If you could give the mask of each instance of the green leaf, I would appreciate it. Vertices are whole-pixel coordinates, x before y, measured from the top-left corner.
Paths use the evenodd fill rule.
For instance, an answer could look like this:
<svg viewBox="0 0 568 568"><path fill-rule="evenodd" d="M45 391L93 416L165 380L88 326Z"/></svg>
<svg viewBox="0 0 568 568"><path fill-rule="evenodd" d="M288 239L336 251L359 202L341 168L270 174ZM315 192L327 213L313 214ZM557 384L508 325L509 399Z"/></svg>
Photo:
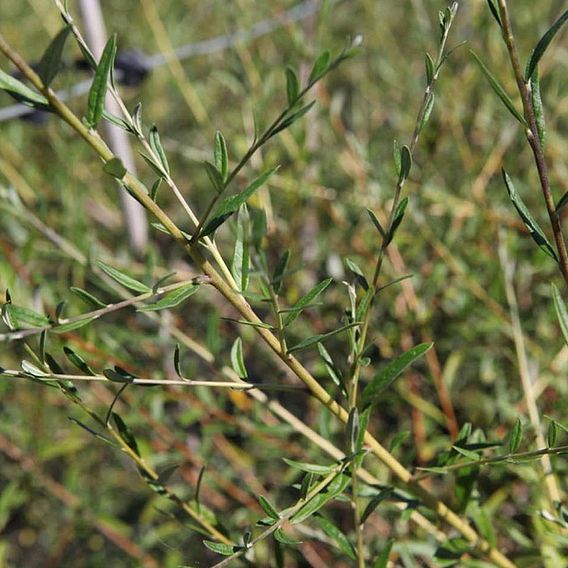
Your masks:
<svg viewBox="0 0 568 568"><path fill-rule="evenodd" d="M557 440L558 428L558 423L554 420L552 420L549 425L547 433L547 446L550 448L555 446Z"/></svg>
<svg viewBox="0 0 568 568"><path fill-rule="evenodd" d="M218 554L225 556L230 556L235 553L235 548L233 545L229 545L224 543L217 543L212 541L204 540L203 543L208 549Z"/></svg>
<svg viewBox="0 0 568 568"><path fill-rule="evenodd" d="M428 121L431 115L434 106L435 98L435 94L429 91L425 106L424 111L421 118L418 129L418 132L421 132Z"/></svg>
<svg viewBox="0 0 568 568"><path fill-rule="evenodd" d="M224 184L227 180L228 176L228 155L226 143L225 139L220 131L217 131L215 135L214 156L215 166L218 172Z"/></svg>
<svg viewBox="0 0 568 568"><path fill-rule="evenodd" d="M113 66L117 48L116 43L116 35L112 35L107 42L104 49L97 67L93 81L89 92L87 113L85 119L89 128L96 128L103 114L108 83L110 73Z"/></svg>
<svg viewBox="0 0 568 568"><path fill-rule="evenodd" d="M287 535L284 532L280 527L274 533L274 538L279 542L283 544L294 546L302 543L302 541L298 541Z"/></svg>
<svg viewBox="0 0 568 568"><path fill-rule="evenodd" d="M92 322L96 318L92 317L87 317L89 318L84 318L58 325L52 329L53 332L59 334L70 332L85 326Z"/></svg>
<svg viewBox="0 0 568 568"><path fill-rule="evenodd" d="M331 54L329 50L326 50L319 55L315 61L309 76L308 83L311 84L313 83L323 76L329 69L331 58Z"/></svg>
<svg viewBox="0 0 568 568"><path fill-rule="evenodd" d="M115 369L107 369L103 370L103 374L108 380L112 382L123 383L132 383L136 378L136 377L123 369L115 365Z"/></svg>
<svg viewBox="0 0 568 568"><path fill-rule="evenodd" d="M130 124L123 119L104 110L103 113L103 118L115 126L127 132L131 133L135 133L135 131Z"/></svg>
<svg viewBox="0 0 568 568"><path fill-rule="evenodd" d="M386 237L386 233L375 213L370 209L366 209L369 216L373 224L383 239L387 238Z"/></svg>
<svg viewBox="0 0 568 568"><path fill-rule="evenodd" d="M288 66L286 69L286 85L287 99L289 107L292 107L297 101L300 91L300 84L297 75L295 71L292 67Z"/></svg>
<svg viewBox="0 0 568 568"><path fill-rule="evenodd" d="M326 466L315 464L300 462L286 458L282 458L285 463L290 466L301 471L318 475L326 475L330 473L337 468L337 464L334 464Z"/></svg>
<svg viewBox="0 0 568 568"><path fill-rule="evenodd" d="M1 70L0 71L0 90L6 91L19 101L34 107L34 108L49 109L49 102L44 96L28 87L22 82Z"/></svg>
<svg viewBox="0 0 568 568"><path fill-rule="evenodd" d="M354 261L349 258L345 258L345 263L349 271L355 275L357 281L364 290L366 291L370 288L367 280L362 270Z"/></svg>
<svg viewBox="0 0 568 568"><path fill-rule="evenodd" d="M61 60L64 47L67 38L72 29L71 26L67 25L53 39L44 53L38 65L37 72L45 86L48 87L51 83L59 71L61 66Z"/></svg>
<svg viewBox="0 0 568 568"><path fill-rule="evenodd" d="M155 155L159 160L161 167L166 175L169 175L169 166L165 152L161 143L157 127L154 124L149 131L149 144Z"/></svg>
<svg viewBox="0 0 568 568"><path fill-rule="evenodd" d="M556 205L556 209L555 207L556 212L559 212L561 208L565 206L568 201L568 190L560 199Z"/></svg>
<svg viewBox="0 0 568 568"><path fill-rule="evenodd" d="M217 192L220 193L225 189L225 185L220 173L217 169L211 162L205 161L203 164L205 168L208 177L211 183Z"/></svg>
<svg viewBox="0 0 568 568"><path fill-rule="evenodd" d="M24 372L35 377L48 377L51 375L42 370L35 365L26 360L21 360L21 367Z"/></svg>
<svg viewBox="0 0 568 568"><path fill-rule="evenodd" d="M322 515L318 515L315 517L317 522L327 536L332 539L338 548L347 556L352 560L356 560L356 553L354 548L347 536L331 521Z"/></svg>
<svg viewBox="0 0 568 568"><path fill-rule="evenodd" d="M186 285L166 293L165 295L156 302L138 309L139 312L144 312L155 311L174 308L186 300L197 292L200 286L199 284L190 283Z"/></svg>
<svg viewBox="0 0 568 568"><path fill-rule="evenodd" d="M246 189L239 193L228 197L224 199L214 214L212 219L206 224L199 236L202 238L211 234L231 216L238 211L240 207L249 200L255 192L263 186L266 182L278 169L278 166L267 171L252 182Z"/></svg>
<svg viewBox="0 0 568 568"><path fill-rule="evenodd" d="M400 151L400 173L399 180L402 181L406 180L410 172L412 164L412 155L410 150L407 145L403 145Z"/></svg>
<svg viewBox="0 0 568 568"><path fill-rule="evenodd" d="M278 520L280 519L280 515L277 510L270 502L268 499L261 495L259 495L258 498L260 504L263 509L268 516L273 519Z"/></svg>
<svg viewBox="0 0 568 568"><path fill-rule="evenodd" d="M299 109L286 118L271 132L270 137L274 136L287 128L306 114L314 105L317 102L314 100Z"/></svg>
<svg viewBox="0 0 568 568"><path fill-rule="evenodd" d="M324 362L327 371L329 375L332 380L341 390L345 395L348 393L344 385L342 372L335 364L331 356L322 343L318 343L317 346L319 352Z"/></svg>
<svg viewBox="0 0 568 568"><path fill-rule="evenodd" d="M245 292L248 287L250 271L249 218L248 212L246 204L242 205L237 214L237 222L235 243L231 265L231 272L237 284L238 288L241 292Z"/></svg>
<svg viewBox="0 0 568 568"><path fill-rule="evenodd" d="M512 202L523 221L529 230L532 238L543 251L558 262L558 259L555 251L540 227L534 219L519 195L516 190L512 181L504 169L503 168L502 173L506 187Z"/></svg>
<svg viewBox="0 0 568 568"><path fill-rule="evenodd" d="M359 414L357 408L353 407L349 412L348 421L346 427L347 437L349 445L350 451L352 454L356 452L357 441L359 437Z"/></svg>
<svg viewBox="0 0 568 568"><path fill-rule="evenodd" d="M427 85L430 85L432 83L435 73L435 65L433 60L429 53L425 53L425 65L427 81Z"/></svg>
<svg viewBox="0 0 568 568"><path fill-rule="evenodd" d="M63 349L65 354L71 363L80 370L87 375L91 376L95 376L96 374L90 367L83 358L79 355L73 350L65 345Z"/></svg>
<svg viewBox="0 0 568 568"><path fill-rule="evenodd" d="M502 24L500 14L497 6L495 0L487 0L490 10L493 16L497 22L500 28L502 28Z"/></svg>
<svg viewBox="0 0 568 568"><path fill-rule="evenodd" d="M332 278L328 278L323 281L314 287L294 304L295 311L289 313L284 321L284 326L290 325L300 314L303 309L310 304L311 304L326 290L333 280Z"/></svg>
<svg viewBox="0 0 568 568"><path fill-rule="evenodd" d="M557 316L564 339L568 346L568 311L558 289L554 283L551 284L552 290L552 294L555 308Z"/></svg>
<svg viewBox="0 0 568 568"><path fill-rule="evenodd" d="M521 420L517 417L509 438L509 442L508 444L510 453L515 453L520 446L522 440L523 432L523 426Z"/></svg>
<svg viewBox="0 0 568 568"><path fill-rule="evenodd" d="M543 55L555 36L566 21L568 21L568 10L566 10L547 31L538 42L531 54L529 58L525 72L525 80L527 81L531 79Z"/></svg>
<svg viewBox="0 0 568 568"><path fill-rule="evenodd" d="M242 344L242 339L238 336L232 346L231 353L231 362L233 370L236 372L241 379L246 379L248 375L244 361L243 351Z"/></svg>
<svg viewBox="0 0 568 568"><path fill-rule="evenodd" d="M392 538L387 541L385 546L379 555L375 560L371 568L387 568L390 554L394 543L394 539Z"/></svg>
<svg viewBox="0 0 568 568"><path fill-rule="evenodd" d="M297 512L292 516L290 520L294 525L302 522L309 518L326 504L337 497L339 495L347 488L351 480L350 476L340 473L333 479L324 492L318 494L311 499Z"/></svg>
<svg viewBox="0 0 568 568"><path fill-rule="evenodd" d="M106 162L103 167L104 172L119 180L123 179L127 171L121 159L117 157L115 157Z"/></svg>
<svg viewBox="0 0 568 568"><path fill-rule="evenodd" d="M136 291L136 292L147 293L151 292L151 288L113 267L105 263L101 260L97 260L97 265L111 278L120 284L129 289Z"/></svg>
<svg viewBox="0 0 568 568"><path fill-rule="evenodd" d="M396 138L393 142L393 159L395 167L395 173L398 178L401 174L401 149L399 144Z"/></svg>
<svg viewBox="0 0 568 568"><path fill-rule="evenodd" d="M543 152L546 145L546 126L544 114L544 109L541 95L539 74L537 69L530 78L531 92L531 103L533 110L537 127L537 132Z"/></svg>
<svg viewBox="0 0 568 568"><path fill-rule="evenodd" d="M50 324L49 318L30 309L12 304L13 303L7 303L3 305L3 310L10 319L14 327L19 328L37 328L46 326Z"/></svg>
<svg viewBox="0 0 568 568"><path fill-rule="evenodd" d="M120 416L116 413L112 411L112 417L119 434L123 441L134 451L137 456L141 455L139 450L138 445L134 436L126 424Z"/></svg>
<svg viewBox="0 0 568 568"><path fill-rule="evenodd" d="M353 322L325 334L320 334L310 337L288 349L288 354L301 350L305 349L326 340L331 337L343 332L351 328L360 326L362 322Z"/></svg>
<svg viewBox="0 0 568 568"><path fill-rule="evenodd" d="M290 251L288 248L282 255L279 259L272 276L271 281L271 285L273 289L275 294L277 294L280 292L284 277L288 264L290 257Z"/></svg>
<svg viewBox="0 0 568 568"><path fill-rule="evenodd" d="M509 96L496 78L495 78L473 50L469 50L476 61L478 65L494 91L513 116L526 128L528 126L526 121L522 114L517 109Z"/></svg>
<svg viewBox="0 0 568 568"><path fill-rule="evenodd" d="M453 445L452 448L457 452L472 461L479 461L480 457L480 456L477 452L466 449L456 445Z"/></svg>
<svg viewBox="0 0 568 568"><path fill-rule="evenodd" d="M393 487L388 487L374 495L365 508L362 514L361 513L360 523L364 524L369 517L376 509L382 502L392 497L395 491Z"/></svg>
<svg viewBox="0 0 568 568"><path fill-rule="evenodd" d="M91 306L97 308L104 308L108 305L101 301L93 295L83 289L76 287L70 287L69 289L73 294L77 296L86 303Z"/></svg>
<svg viewBox="0 0 568 568"><path fill-rule="evenodd" d="M366 386L361 395L360 408L364 409L373 405L379 401L381 393L392 384L397 377L409 366L432 348L433 343L424 343L418 345L407 351L390 363L383 369L377 373L368 385Z"/></svg>
<svg viewBox="0 0 568 568"><path fill-rule="evenodd" d="M388 245L393 239L395 234L403 219L408 202L408 197L404 197L397 206L389 232L387 240Z"/></svg>

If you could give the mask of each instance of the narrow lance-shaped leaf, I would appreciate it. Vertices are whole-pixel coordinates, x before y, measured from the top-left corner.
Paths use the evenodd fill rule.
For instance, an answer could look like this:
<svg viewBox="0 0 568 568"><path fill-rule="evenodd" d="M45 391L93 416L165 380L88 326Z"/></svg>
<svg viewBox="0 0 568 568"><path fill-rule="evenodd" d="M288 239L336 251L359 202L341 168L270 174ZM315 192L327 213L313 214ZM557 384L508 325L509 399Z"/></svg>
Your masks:
<svg viewBox="0 0 568 568"><path fill-rule="evenodd" d="M116 157L106 162L103 167L104 172L119 180L123 178L127 172L127 170L120 158Z"/></svg>
<svg viewBox="0 0 568 568"><path fill-rule="evenodd" d="M45 86L49 86L59 71L61 66L61 60L64 47L67 38L72 29L71 26L67 25L55 36L44 53L38 65L38 74Z"/></svg>
<svg viewBox="0 0 568 568"><path fill-rule="evenodd" d="M394 539L390 538L380 553L376 558L373 564L372 563L372 568L387 568L391 551L394 543Z"/></svg>
<svg viewBox="0 0 568 568"><path fill-rule="evenodd" d="M539 73L537 68L530 79L531 91L531 102L534 114L538 132L537 132L542 149L544 150L546 143L546 127L544 113L544 109L541 94Z"/></svg>
<svg viewBox="0 0 568 568"><path fill-rule="evenodd" d="M248 286L250 271L249 218L248 211L244 203L239 210L237 217L237 223L235 243L231 265L231 271L240 291L245 292Z"/></svg>
<svg viewBox="0 0 568 568"><path fill-rule="evenodd" d="M235 546L222 543L213 542L213 541L204 540L203 543L208 549L218 554L225 556L231 556L235 551Z"/></svg>
<svg viewBox="0 0 568 568"><path fill-rule="evenodd" d="M10 303L6 303L3 307L4 312L11 321L13 326L19 328L34 328L43 327L50 324L49 318L30 309Z"/></svg>
<svg viewBox="0 0 568 568"><path fill-rule="evenodd" d="M319 55L315 61L309 77L308 82L310 84L316 81L324 75L328 71L331 59L331 53L327 50Z"/></svg>
<svg viewBox="0 0 568 568"><path fill-rule="evenodd" d="M297 351L303 350L326 340L336 335L354 327L360 326L362 322L353 322L330 332L324 334L320 334L310 337L303 341L289 348L288 351L289 354L293 353Z"/></svg>
<svg viewBox="0 0 568 568"><path fill-rule="evenodd" d="M389 364L375 375L371 382L366 386L361 395L360 408L365 409L375 404L379 401L381 393L394 382L395 379L409 366L415 361L424 355L433 345L433 343L424 343L418 345L407 351Z"/></svg>
<svg viewBox="0 0 568 568"><path fill-rule="evenodd" d="M300 91L300 86L298 78L296 73L293 68L288 66L286 69L286 83L287 99L289 107L292 107L297 101Z"/></svg>
<svg viewBox="0 0 568 568"><path fill-rule="evenodd" d="M76 287L70 287L69 290L75 295L89 305L96 308L105 308L107 305L92 294L83 289Z"/></svg>
<svg viewBox="0 0 568 568"><path fill-rule="evenodd" d="M541 249L555 260L558 261L556 253L543 231L534 219L518 193L511 179L504 169L502 171L503 178L508 192L512 202L523 221L529 230L533 239Z"/></svg>
<svg viewBox="0 0 568 568"><path fill-rule="evenodd" d="M223 191L225 187L225 185L220 173L217 169L211 162L205 161L203 164L205 168L208 177L215 190L219 193Z"/></svg>
<svg viewBox="0 0 568 568"><path fill-rule="evenodd" d="M186 285L166 293L163 297L153 304L149 304L143 307L137 310L141 312L157 311L165 309L171 309L179 305L197 292L200 284L190 283Z"/></svg>
<svg viewBox="0 0 568 568"><path fill-rule="evenodd" d="M509 450L512 454L516 452L520 446L522 440L523 430L523 426L521 420L517 417L516 421L510 434L509 443Z"/></svg>
<svg viewBox="0 0 568 568"><path fill-rule="evenodd" d="M425 67L426 71L427 85L431 84L433 80L435 72L435 67L432 58L429 53L425 53Z"/></svg>
<svg viewBox="0 0 568 568"><path fill-rule="evenodd" d="M327 503L335 498L342 493L347 487L351 480L350 476L340 473L330 483L324 492L320 493L311 499L296 513L290 519L293 524L296 524L304 521L320 509Z"/></svg>
<svg viewBox="0 0 568 568"><path fill-rule="evenodd" d="M513 116L525 127L527 127L527 123L524 117L517 109L509 96L496 78L492 74L474 51L470 50L470 52L476 61L478 65L494 91Z"/></svg>
<svg viewBox="0 0 568 568"><path fill-rule="evenodd" d="M80 370L87 375L94 376L96 374L82 357L69 347L64 346L64 352L67 357L72 364Z"/></svg>
<svg viewBox="0 0 568 568"><path fill-rule="evenodd" d="M1 70L0 71L0 90L3 90L7 92L19 101L35 108L48 109L50 105L44 96L28 87L22 82Z"/></svg>
<svg viewBox="0 0 568 568"><path fill-rule="evenodd" d="M554 304L557 316L564 339L568 346L568 311L558 289L553 282L551 286Z"/></svg>
<svg viewBox="0 0 568 568"><path fill-rule="evenodd" d="M89 92L87 113L85 118L89 128L96 128L103 114L105 100L110 72L113 66L116 53L116 35L112 35L108 40L102 54Z"/></svg>
<svg viewBox="0 0 568 568"><path fill-rule="evenodd" d="M244 361L243 349L242 344L242 339L238 336L232 346L231 353L231 362L233 370L236 372L241 379L246 379L248 375Z"/></svg>
<svg viewBox="0 0 568 568"><path fill-rule="evenodd" d="M401 149L399 144L396 138L393 142L393 150L392 148L393 156L393 160L395 168L395 173L398 178L401 174Z"/></svg>
<svg viewBox="0 0 568 568"><path fill-rule="evenodd" d="M500 28L502 28L502 24L500 14L497 6L495 0L487 0L488 5L491 12L494 18L498 24Z"/></svg>
<svg viewBox="0 0 568 568"><path fill-rule="evenodd" d="M303 462L299 462L288 458L282 458L285 463L290 466L301 471L308 473L322 476L330 474L336 467L337 469L337 464L334 464L325 466L317 464L312 464Z"/></svg>
<svg viewBox="0 0 568 568"><path fill-rule="evenodd" d="M316 101L314 100L300 108L300 109L294 112L289 116L282 120L282 122L270 133L270 137L274 136L287 128L306 114L315 105Z"/></svg>
<svg viewBox="0 0 568 568"><path fill-rule="evenodd" d="M274 533L274 538L279 542L286 545L295 546L301 544L302 542L287 535L282 529L283 528L278 528Z"/></svg>
<svg viewBox="0 0 568 568"><path fill-rule="evenodd" d="M383 239L387 238L386 237L386 233L379 220L375 213L370 209L367 209L367 212L373 224Z"/></svg>
<svg viewBox="0 0 568 568"><path fill-rule="evenodd" d="M387 240L388 245L393 239L395 234L403 219L404 215L408 202L408 197L404 197L397 206L389 232Z"/></svg>
<svg viewBox="0 0 568 568"><path fill-rule="evenodd" d="M411 169L412 163L412 155L410 150L407 145L403 145L400 151L400 178L399 178L401 182L407 179Z"/></svg>
<svg viewBox="0 0 568 568"><path fill-rule="evenodd" d="M332 539L339 549L352 560L356 560L356 553L352 544L344 533L333 522L319 514L315 518L320 527L329 538Z"/></svg>
<svg viewBox="0 0 568 568"><path fill-rule="evenodd" d="M271 518L277 520L281 517L277 510L268 499L261 495L258 498L261 506L267 515Z"/></svg>
<svg viewBox="0 0 568 568"><path fill-rule="evenodd" d="M258 189L264 185L269 178L277 171L278 166L269 170L260 176L249 185L246 189L239 193L226 198L220 205L214 214L212 219L206 224L199 236L201 238L209 235L213 232L240 208L240 206L247 202Z"/></svg>
<svg viewBox="0 0 568 568"><path fill-rule="evenodd" d="M365 275L360 267L354 261L349 258L345 258L345 263L350 272L352 272L355 276L357 281L366 292L369 288L369 285Z"/></svg>
<svg viewBox="0 0 568 568"><path fill-rule="evenodd" d="M214 157L215 163L216 168L220 175L223 182L226 182L228 175L228 155L226 143L225 139L223 135L220 131L217 131L215 135Z"/></svg>
<svg viewBox="0 0 568 568"><path fill-rule="evenodd" d="M101 260L97 260L97 265L111 278L120 284L132 290L143 293L147 293L151 291L151 288L113 267L105 263Z"/></svg>
<svg viewBox="0 0 568 568"><path fill-rule="evenodd" d="M568 21L568 10L566 10L547 31L538 42L530 56L527 65L525 73L525 80L528 81L533 75L537 67L540 60L553 39L566 21Z"/></svg>
<svg viewBox="0 0 568 568"><path fill-rule="evenodd" d="M290 312L285 319L284 324L286 326L290 325L301 313L301 309L313 303L327 288L333 280L332 278L328 278L315 286L306 294L295 303L293 307L295 311Z"/></svg>
<svg viewBox="0 0 568 568"><path fill-rule="evenodd" d="M167 175L169 175L169 166L167 158L161 142L157 127L153 125L149 132L149 143L151 148L158 159L163 171Z"/></svg>
<svg viewBox="0 0 568 568"><path fill-rule="evenodd" d="M435 95L433 92L429 92L423 114L420 120L418 131L421 132L428 121L431 115L434 105L435 99Z"/></svg>

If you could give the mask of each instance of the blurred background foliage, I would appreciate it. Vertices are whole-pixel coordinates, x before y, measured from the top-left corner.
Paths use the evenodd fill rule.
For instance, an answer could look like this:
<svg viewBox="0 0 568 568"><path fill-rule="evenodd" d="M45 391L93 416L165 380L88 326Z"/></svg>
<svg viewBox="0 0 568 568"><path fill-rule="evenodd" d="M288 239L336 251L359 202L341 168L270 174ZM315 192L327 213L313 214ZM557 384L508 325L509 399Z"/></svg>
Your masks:
<svg viewBox="0 0 568 568"><path fill-rule="evenodd" d="M470 422L492 440L502 440L517 417L526 415L497 247L503 247L516 264L514 281L540 412L566 421L568 390L565 378L568 351L563 347L550 298L549 282L559 280L552 261L533 245L510 203L498 171L504 164L532 211L545 215L529 149L521 132L488 87L468 51L473 48L513 94L514 84L504 47L484 1L463 1L449 43L468 42L453 53L436 88L436 106L419 144L406 192L411 202L385 269L385 277L414 276L382 293L374 315L372 369L418 341L434 340L437 358L421 365L388 393L370 429L387 446L400 431L410 433L395 452L407 466L425 464L451 444L431 379L436 373L448 386L460 425ZM408 143L424 88L424 51L434 52L438 34L437 12L447 4L438 0L325 1L316 17L285 26L251 42L242 41L227 50L156 68L142 85L122 90L130 109L141 100L146 124L158 124L174 178L190 203L202 213L211 191L201 160L210 159L215 130L223 130L233 161L245 152L256 121L266 126L285 104L284 67L290 64L306 75L315 56L324 49L340 50L348 36L363 34L362 53L331 74L316 90L317 105L304 120L271 142L236 181L239 188L267 167L283 166L253 206L266 208L269 225L266 246L273 263L286 247L292 250L291 273L283 292L290 305L314 283L329 275L337 281L326 295L326 305L304 315L293 328L298 340L339 326L347 302L345 256L371 270L378 243L364 208L385 214L394 189L393 139ZM34 383L0 380L0 566L175 566L213 558L175 506L149 491L129 461L69 421L68 416L86 420L60 393ZM117 300L93 275L38 229L37 219L74 245L85 257L108 259L149 283L174 269L182 276L196 273L176 246L154 229L147 257L134 259L129 252L114 185L88 148L65 126L52 118L38 125L22 120L0 123L0 288L9 288L15 303L50 312L64 299L68 315L85 311L67 287L82 286L110 300ZM223 391L131 388L116 405L134 431L145 456L157 467L182 463L171 481L181 497L192 499L201 466L207 463L201 498L232 531L241 532L263 515L254 496L265 493L282 506L289 502L295 476L279 458L326 461L322 453L245 396ZM274 18L296 4L289 1L116 0L103 3L108 30L117 32L119 49L138 49L147 54L251 27L263 18ZM49 350L63 366L62 345L72 346L97 370L117 364L144 376L171 377L174 340L131 309L50 342ZM482 471L478 498L491 513L503 549L540 564L530 555L548 539L535 515L542 488L538 467L530 465ZM289 383L290 379L266 358L250 329L239 329L221 317L233 317L212 290L203 290L171 315L171 322L207 347L217 359L211 366L186 351L182 363L193 378L217 379L236 335L242 334L251 379ZM568 128L567 35L558 37L542 64L542 86L549 132L547 152L556 197L568 190L566 156ZM58 13L48 0L4 0L0 8L1 33L30 61L36 61L61 24ZM396 536L400 566L437 565L430 559L434 545L387 506L368 523L371 548L378 551L389 536ZM511 4L519 45L524 56L565 6L560 0L519 0ZM342 428L301 392L273 395L323 435L343 446ZM305 543L287 557L287 566L346 566L333 549L303 535ZM113 398L113 388L94 384L79 389L90 405L103 411ZM0 365L10 369L25 355L20 342L0 343ZM68 70L56 80L63 89L87 77L72 67L79 51L68 42ZM300 354L306 365L333 390L315 349ZM339 335L326 346L345 369L347 349ZM160 203L183 225L187 222L174 200L162 189ZM216 239L229 258L233 234L225 227ZM346 503L334 507L335 521L350 529ZM150 187L154 176L139 159L140 176ZM445 499L453 501L450 485L433 481ZM270 565L269 547L259 552L259 565ZM70 105L81 116L86 100L78 97ZM566 475L565 461L555 459L560 480ZM380 465L370 465L379 476L387 475ZM11 99L0 93L0 104L11 105Z"/></svg>

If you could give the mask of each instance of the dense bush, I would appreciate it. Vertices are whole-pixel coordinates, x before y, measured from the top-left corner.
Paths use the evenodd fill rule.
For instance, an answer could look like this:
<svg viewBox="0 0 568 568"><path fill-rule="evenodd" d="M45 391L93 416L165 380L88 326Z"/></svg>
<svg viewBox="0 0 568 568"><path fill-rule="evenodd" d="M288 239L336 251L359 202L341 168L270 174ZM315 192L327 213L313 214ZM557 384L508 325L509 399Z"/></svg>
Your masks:
<svg viewBox="0 0 568 568"><path fill-rule="evenodd" d="M509 15L506 0L483 3L397 2L210 3L119 1L104 6L108 26L114 31L101 54L87 46L90 26L59 0L52 7L32 0L3 3L0 27L0 88L35 110L23 119L4 121L0 138L0 284L2 289L0 467L0 565L11 566L352 566L564 566L567 560L568 513L565 507L567 365L568 315L563 299L568 281L568 262L562 229L566 184L562 27L568 16L555 1L516 2ZM106 141L108 124L126 134L136 154L134 161ZM79 83L86 84L86 96L68 96Z"/></svg>

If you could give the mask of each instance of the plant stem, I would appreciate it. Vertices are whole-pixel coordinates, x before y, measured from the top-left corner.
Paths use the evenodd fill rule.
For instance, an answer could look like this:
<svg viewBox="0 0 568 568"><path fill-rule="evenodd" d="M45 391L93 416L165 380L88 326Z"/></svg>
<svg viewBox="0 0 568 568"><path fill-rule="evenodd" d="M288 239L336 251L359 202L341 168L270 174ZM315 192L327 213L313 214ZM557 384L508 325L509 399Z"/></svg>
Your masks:
<svg viewBox="0 0 568 568"><path fill-rule="evenodd" d="M513 34L512 26L506 0L497 0L502 24L502 33L508 52L520 96L522 101L525 119L529 125L525 132L528 141L533 153L543 195L549 217L558 255L558 263L566 285L568 287L568 253L562 231L561 220L556 208L550 185L547 166L532 104L529 83L525 80Z"/></svg>

